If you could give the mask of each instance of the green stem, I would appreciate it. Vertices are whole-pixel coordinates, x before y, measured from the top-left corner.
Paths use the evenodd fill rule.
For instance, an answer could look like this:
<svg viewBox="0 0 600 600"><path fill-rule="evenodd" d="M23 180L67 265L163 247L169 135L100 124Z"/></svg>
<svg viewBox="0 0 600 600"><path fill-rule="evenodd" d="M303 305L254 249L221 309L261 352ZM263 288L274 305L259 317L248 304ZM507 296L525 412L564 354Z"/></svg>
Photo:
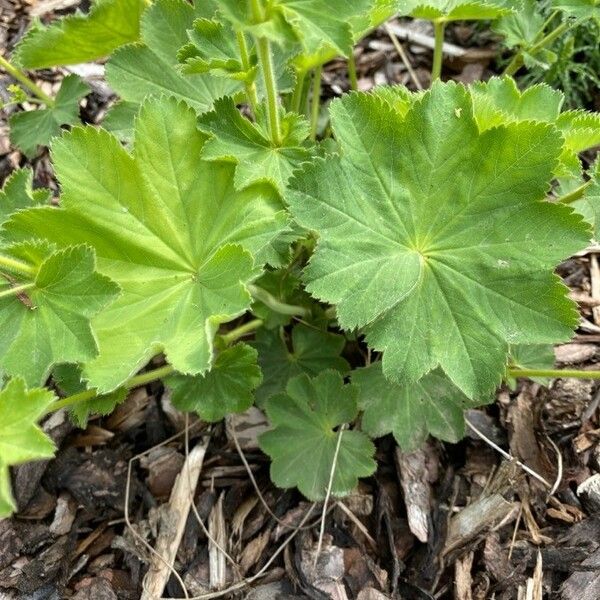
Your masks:
<svg viewBox="0 0 600 600"><path fill-rule="evenodd" d="M301 105L304 89L304 85L306 77L306 71L302 70L296 70L296 81L291 100L290 105L290 110L297 113L301 113Z"/></svg>
<svg viewBox="0 0 600 600"><path fill-rule="evenodd" d="M15 296L25 291L34 287L36 285L33 283L25 284L13 287L10 287L0 292L0 298L8 297L11 296Z"/></svg>
<svg viewBox="0 0 600 600"><path fill-rule="evenodd" d="M511 76L515 74L523 65L523 54L521 50L515 54L509 63L505 68L502 74L504 75Z"/></svg>
<svg viewBox="0 0 600 600"><path fill-rule="evenodd" d="M228 346L246 335L255 331L261 327L265 322L261 319L254 319L234 329L221 336L221 340Z"/></svg>
<svg viewBox="0 0 600 600"><path fill-rule="evenodd" d="M358 90L358 82L356 64L356 59L353 51L352 50L348 59L348 72L351 90L356 91Z"/></svg>
<svg viewBox="0 0 600 600"><path fill-rule="evenodd" d="M166 365L132 377L125 382L122 387L128 390L145 385L162 378L173 373L175 369L170 365ZM54 412L60 409L71 406L94 398L99 395L96 389L90 389L66 397L55 401L48 407L47 412Z"/></svg>
<svg viewBox="0 0 600 600"><path fill-rule="evenodd" d="M237 31L236 34L242 65L245 72L249 72L251 70L251 66L247 43L244 33L241 31ZM256 89L256 85L254 81L246 81L244 84L248 102L255 114L259 102Z"/></svg>
<svg viewBox="0 0 600 600"><path fill-rule="evenodd" d="M584 196L586 190L592 183L592 181L588 181L576 188L572 191L562 196L558 197L556 201L565 204L570 204L580 199Z"/></svg>
<svg viewBox="0 0 600 600"><path fill-rule="evenodd" d="M267 110L271 139L275 146L280 146L282 142L279 112L277 86L273 66L270 44L268 38L260 38L256 41L257 45L259 59L263 73L267 103Z"/></svg>
<svg viewBox="0 0 600 600"><path fill-rule="evenodd" d="M599 379L600 379L600 371L595 371L560 369L530 369L510 368L508 371L508 375L512 377L524 377L531 378L536 377L559 378Z"/></svg>
<svg viewBox="0 0 600 600"><path fill-rule="evenodd" d="M433 22L434 26L435 42L431 76L433 82L434 81L440 78L442 69L443 49L445 26L445 21L439 20Z"/></svg>
<svg viewBox="0 0 600 600"><path fill-rule="evenodd" d="M318 126L318 122L320 110L321 82L322 66L318 66L314 71L313 78L313 85L311 103L311 127L310 140L316 140Z"/></svg>
<svg viewBox="0 0 600 600"><path fill-rule="evenodd" d="M36 269L32 266L28 264L23 262L4 255L0 255L0 267L4 267L12 272L32 276L36 274Z"/></svg>
<svg viewBox="0 0 600 600"><path fill-rule="evenodd" d="M263 303L274 312L285 315L293 316L306 317L310 316L310 311L305 307L287 304L280 301L267 291L252 284L246 286L254 299Z"/></svg>
<svg viewBox="0 0 600 600"><path fill-rule="evenodd" d="M49 96L37 85L21 71L4 58L5 57L0 56L0 66L11 76L27 88L45 104L49 107L53 107L55 103L53 99Z"/></svg>

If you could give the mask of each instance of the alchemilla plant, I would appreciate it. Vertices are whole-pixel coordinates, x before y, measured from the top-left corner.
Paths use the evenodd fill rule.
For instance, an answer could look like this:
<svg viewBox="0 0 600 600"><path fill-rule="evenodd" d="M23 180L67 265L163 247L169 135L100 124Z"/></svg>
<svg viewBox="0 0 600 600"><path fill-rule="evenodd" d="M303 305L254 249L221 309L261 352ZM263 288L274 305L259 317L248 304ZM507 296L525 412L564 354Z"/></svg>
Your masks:
<svg viewBox="0 0 600 600"><path fill-rule="evenodd" d="M600 170L598 163L585 172L578 154L600 143L600 116L580 110L562 111L563 94L542 84L521 91L509 74L552 57L544 50L556 36L590 18L600 19L597 1L555 2L551 20L541 21L532 3L515 0L449 1L213 0L190 3L185 0L97 0L88 15L76 14L46 27L35 24L3 66L14 78L13 103L30 100L41 106L11 116L11 141L32 157L48 144L61 195L52 203L49 191L33 189L31 170L14 171L0 196L0 516L14 511L8 468L26 461L51 457L55 448L38 425L48 413L66 407L77 425L84 427L90 414L108 414L135 387L160 379L171 390L174 406L214 422L258 404L271 424L259 443L272 460L271 476L278 487L296 487L311 500L348 493L376 468L373 439L392 433L403 451L417 448L429 435L455 442L465 434L464 409L488 403L503 380L529 376L558 376L548 363L547 345L568 340L578 324L578 313L554 267L598 237ZM356 81L352 47L371 31L396 13L432 20L436 36L431 89L415 94L398 85L347 94L327 106L329 125L322 131L321 66L338 55L348 58L350 81ZM507 75L469 86L439 82L444 25L455 20L492 19L515 53ZM74 64L106 57L107 81L120 97L100 126L78 125L78 104L89 88L74 75L66 77L55 99L45 94L22 70ZM370 350L361 357L348 351L348 340Z"/></svg>

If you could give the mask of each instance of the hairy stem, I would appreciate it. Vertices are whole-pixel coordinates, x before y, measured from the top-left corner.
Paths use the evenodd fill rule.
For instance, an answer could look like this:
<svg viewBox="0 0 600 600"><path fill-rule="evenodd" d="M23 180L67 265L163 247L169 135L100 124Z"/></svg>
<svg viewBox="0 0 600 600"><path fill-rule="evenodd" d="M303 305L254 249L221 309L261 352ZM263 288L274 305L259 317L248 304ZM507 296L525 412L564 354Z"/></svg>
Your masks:
<svg viewBox="0 0 600 600"><path fill-rule="evenodd" d="M8 61L4 57L0 56L0 66L11 76L32 92L33 94L49 107L53 107L55 103L53 99L49 96L24 73Z"/></svg>
<svg viewBox="0 0 600 600"><path fill-rule="evenodd" d="M559 378L599 379L600 379L600 371L595 371L564 369L532 369L510 368L508 371L508 375L512 377L525 377L529 378L536 377Z"/></svg>
<svg viewBox="0 0 600 600"><path fill-rule="evenodd" d="M134 388L139 387L160 379L174 372L174 368L170 365L166 365L132 377L125 382L121 387L129 390ZM96 389L90 389L66 397L55 401L48 407L47 412L54 412L60 409L93 399L99 395Z"/></svg>
<svg viewBox="0 0 600 600"><path fill-rule="evenodd" d="M432 67L431 75L432 81L434 81L440 78L442 69L443 49L445 26L445 22L439 20L434 22L434 26L435 42Z"/></svg>
<svg viewBox="0 0 600 600"><path fill-rule="evenodd" d="M24 292L29 289L33 288L35 286L34 282L25 284L13 287L10 287L1 291L0 292L0 298L3 298L11 296L16 296Z"/></svg>
<svg viewBox="0 0 600 600"><path fill-rule="evenodd" d="M32 276L36 274L36 269L32 266L26 263L19 260L14 259L8 256L2 255L0 253L0 267L3 267L8 270L15 273L27 275Z"/></svg>
<svg viewBox="0 0 600 600"><path fill-rule="evenodd" d="M322 66L319 65L315 70L313 76L313 83L311 103L311 128L310 139L314 141L317 135L318 123L320 108L321 82Z"/></svg>
<svg viewBox="0 0 600 600"><path fill-rule="evenodd" d="M244 33L241 31L237 31L236 35L241 58L244 71L248 72L251 68L250 59L246 39ZM245 86L245 90L248 102L255 114L259 102L257 94L256 85L254 80L250 82L246 81L244 84Z"/></svg>
<svg viewBox="0 0 600 600"><path fill-rule="evenodd" d="M222 341L228 346L235 342L246 335L251 333L255 331L261 327L265 322L261 319L253 319L234 329L226 333L221 336Z"/></svg>
<svg viewBox="0 0 600 600"><path fill-rule="evenodd" d="M304 86L306 78L306 71L302 70L296 70L296 81L291 99L290 106L291 111L298 113L302 113L301 109L301 105L304 92Z"/></svg>
<svg viewBox="0 0 600 600"><path fill-rule="evenodd" d="M267 291L254 285L250 284L247 287L253 298L263 303L274 312L285 315L294 316L307 317L310 315L310 311L305 307L287 304L280 301Z"/></svg>
<svg viewBox="0 0 600 600"><path fill-rule="evenodd" d="M351 51L348 60L348 71L350 86L351 90L356 91L358 90L358 82L356 65L356 61L354 51Z"/></svg>
<svg viewBox="0 0 600 600"><path fill-rule="evenodd" d="M570 204L580 199L584 196L586 190L592 183L592 181L588 181L576 188L572 191L562 196L558 197L556 201L565 204Z"/></svg>

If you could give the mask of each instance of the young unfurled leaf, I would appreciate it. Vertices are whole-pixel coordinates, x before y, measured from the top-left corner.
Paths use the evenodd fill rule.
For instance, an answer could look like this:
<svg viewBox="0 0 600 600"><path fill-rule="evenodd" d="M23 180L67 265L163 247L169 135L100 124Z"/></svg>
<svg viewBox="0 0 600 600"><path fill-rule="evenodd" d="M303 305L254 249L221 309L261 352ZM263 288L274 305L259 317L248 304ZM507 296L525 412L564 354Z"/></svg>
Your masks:
<svg viewBox="0 0 600 600"><path fill-rule="evenodd" d="M84 377L102 393L113 390L162 349L172 365L183 374L201 374L211 366L214 331L219 325L248 309L251 299L244 285L258 274L252 257L260 264L262 251L284 226L287 218L280 200L271 186L259 185L237 193L233 187L234 165L200 160L205 137L196 127L196 113L189 107L172 99L151 99L144 104L137 120L133 153L129 154L113 136L94 128L76 128L53 145L54 166L63 189L60 209L35 209L17 214L6 227L21 235L45 237L58 244L87 243L97 251L99 269L122 287L120 298L94 320L100 355L84 367Z"/></svg>
<svg viewBox="0 0 600 600"><path fill-rule="evenodd" d="M494 19L500 16L509 14L520 7L520 0L398 0L397 7L399 14L430 20L441 20L445 21Z"/></svg>
<svg viewBox="0 0 600 600"><path fill-rule="evenodd" d="M257 123L253 123L242 115L231 98L225 98L216 102L214 111L200 117L200 128L214 137L205 144L202 156L208 160L229 160L237 163L235 178L236 189L243 189L248 186L261 181L270 182L282 195L292 173L304 163L310 161L312 154L311 145L305 142L310 128L305 119L299 115L292 113L285 114L281 121L283 136L281 145L275 147L267 131Z"/></svg>
<svg viewBox="0 0 600 600"><path fill-rule="evenodd" d="M600 0L553 0L552 4L554 8L562 11L579 19L592 19L600 23Z"/></svg>
<svg viewBox="0 0 600 600"><path fill-rule="evenodd" d="M79 102L90 90L89 86L82 81L78 76L73 74L65 77L57 94L54 105L43 109L18 112L12 115L9 120L11 142L22 150L24 154L30 157L35 154L39 146L47 146L52 138L60 134L63 125L73 125L79 122Z"/></svg>
<svg viewBox="0 0 600 600"><path fill-rule="evenodd" d="M138 40L140 29L140 18L147 4L146 0L96 0L88 14L77 13L66 17L47 27L36 25L29 31L17 47L16 60L25 68L34 69L76 64L92 61L107 56L118 47Z"/></svg>
<svg viewBox="0 0 600 600"><path fill-rule="evenodd" d="M374 438L393 433L395 439L404 452L409 452L419 448L430 434L442 440L454 443L460 440L465 433L464 409L475 405L439 370L428 373L416 383L405 384L392 382L385 378L382 371L381 363L377 362L367 367L353 371L352 382L359 386L359 406L363 413L361 422L363 431ZM486 398L479 398L477 404L485 403Z"/></svg>
<svg viewBox="0 0 600 600"><path fill-rule="evenodd" d="M304 496L313 501L325 499L333 466L335 461L331 492L334 497L347 495L356 487L359 478L369 476L375 471L374 446L363 432L338 428L353 421L358 413L357 401L358 389L353 385L344 385L341 374L332 371L324 371L312 379L306 375L301 375L289 381L285 393L273 397L267 402L266 411L273 429L259 436L260 448L272 458L270 474L272 481L281 488L297 487Z"/></svg>
<svg viewBox="0 0 600 600"><path fill-rule="evenodd" d="M0 228L10 215L19 210L48 203L51 195L50 191L46 189L32 190L33 172L30 168L17 169L7 178L3 187L0 191Z"/></svg>
<svg viewBox="0 0 600 600"><path fill-rule="evenodd" d="M74 424L81 428L87 427L88 421L90 416L95 414L100 415L108 415L113 412L116 406L124 401L127 397L127 390L124 388L120 388L108 394L99 395L88 400L80 401L69 407L69 413ZM71 364L62 364L53 369L52 376L60 390L65 393L71 395L80 393L88 389L86 385L82 380L82 372L79 365Z"/></svg>
<svg viewBox="0 0 600 600"><path fill-rule="evenodd" d="M143 14L141 29L141 43L129 45L121 48L111 57L106 66L107 80L124 101L141 103L148 94L159 95L167 94L185 101L200 113L211 110L216 99L243 90L242 83L221 77L215 77L209 74L186 76L179 71L177 55L180 48L188 42L187 30L192 27L195 16L194 7L184 0L158 0Z"/></svg>
<svg viewBox="0 0 600 600"><path fill-rule="evenodd" d="M90 360L97 355L97 345L89 320L118 295L118 287L106 277L96 272L94 254L91 248L82 246L68 248L53 252L45 245L25 243L3 248L3 253L34 266L36 274L30 282L28 277L11 276L3 272L0 278L0 319L0 364L9 375L23 376L28 385L42 385L47 377L52 366L59 363ZM32 286L20 293L10 294L11 289L28 283Z"/></svg>
<svg viewBox="0 0 600 600"><path fill-rule="evenodd" d="M288 348L279 330L262 330L257 332L255 341L253 345L259 352L258 361L263 373L263 384L257 389L256 397L259 404L264 403L269 397L284 391L289 380L300 374L316 375L324 369L333 369L345 374L350 368L346 360L340 356L345 344L345 337L316 329L299 323L293 328L291 336L291 352Z"/></svg>
<svg viewBox="0 0 600 600"><path fill-rule="evenodd" d="M257 364L257 351L248 345L240 343L219 353L210 371L204 375L192 376L175 375L167 378L165 384L172 389L172 401L175 407L184 411L194 411L205 421L214 422L219 421L229 414L243 412L253 404L255 390L262 381L261 371Z"/></svg>
<svg viewBox="0 0 600 600"><path fill-rule="evenodd" d="M27 389L23 380L19 379L13 379L8 382L0 392L0 518L8 517L16 508L11 489L9 467L31 461L53 457L55 450L54 442L36 425L37 420L42 416L50 404L56 399L51 391L44 389Z"/></svg>
<svg viewBox="0 0 600 600"><path fill-rule="evenodd" d="M365 327L367 343L383 353L383 371L388 378L408 384L438 366L470 397L486 395L502 380L509 343L550 343L569 338L578 321L576 309L552 270L556 264L588 244L589 232L582 219L566 207L543 201L563 145L559 133L548 124L528 122L509 123L480 133L474 118L469 93L460 85L437 83L401 117L378 98L355 93L331 104L332 126L342 148L342 157L306 167L290 184L289 204L299 224L317 231L321 239L305 274L310 294L337 306L338 322L346 329Z"/></svg>

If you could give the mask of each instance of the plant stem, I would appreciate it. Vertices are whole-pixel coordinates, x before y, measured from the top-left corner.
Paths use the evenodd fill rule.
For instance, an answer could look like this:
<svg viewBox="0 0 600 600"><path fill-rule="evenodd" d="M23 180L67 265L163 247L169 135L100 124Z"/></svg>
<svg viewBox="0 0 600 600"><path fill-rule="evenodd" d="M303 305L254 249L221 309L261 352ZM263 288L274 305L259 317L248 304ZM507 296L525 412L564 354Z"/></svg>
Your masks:
<svg viewBox="0 0 600 600"><path fill-rule="evenodd" d="M251 333L260 328L265 322L261 319L254 319L226 333L221 336L222 341L228 346L247 334Z"/></svg>
<svg viewBox="0 0 600 600"><path fill-rule="evenodd" d="M34 287L35 286L34 282L25 284L13 287L10 287L0 292L0 298L8 297L11 296L15 296L25 291Z"/></svg>
<svg viewBox="0 0 600 600"><path fill-rule="evenodd" d="M594 371L562 369L530 369L510 368L508 371L508 375L512 377L525 377L529 378L536 377L561 378L596 379L600 379L600 371L596 370Z"/></svg>
<svg viewBox="0 0 600 600"><path fill-rule="evenodd" d="M356 91L358 90L358 81L357 76L356 61L355 56L352 50L348 59L348 72L351 90Z"/></svg>
<svg viewBox="0 0 600 600"><path fill-rule="evenodd" d="M562 196L558 197L556 201L565 204L570 204L580 199L584 196L586 189L592 184L591 180L584 183L570 192Z"/></svg>
<svg viewBox="0 0 600 600"><path fill-rule="evenodd" d="M54 100L50 97L37 85L20 70L3 57L0 55L0 66L11 76L27 88L45 104L49 107L53 107L55 103Z"/></svg>
<svg viewBox="0 0 600 600"><path fill-rule="evenodd" d="M316 140L318 125L318 121L320 109L321 83L322 66L318 66L314 71L313 78L313 85L311 103L312 103L311 110L311 127L310 140Z"/></svg>
<svg viewBox="0 0 600 600"><path fill-rule="evenodd" d="M34 267L23 262L4 255L0 255L0 267L4 267L12 272L31 276L36 274L36 270Z"/></svg>
<svg viewBox="0 0 600 600"><path fill-rule="evenodd" d="M523 65L523 55L522 51L518 51L513 57L502 73L502 75L506 75L511 76L515 74Z"/></svg>
<svg viewBox="0 0 600 600"><path fill-rule="evenodd" d="M445 21L441 20L437 20L433 22L434 26L435 42L431 75L432 81L439 79L441 75L443 54L443 49L445 26Z"/></svg>
<svg viewBox="0 0 600 600"><path fill-rule="evenodd" d="M174 368L170 365L165 365L160 367L132 377L125 382L121 387L129 390L134 388L139 387L160 379L174 372ZM90 389L66 397L55 401L48 407L47 412L54 412L60 409L71 406L84 401L90 400L99 395L96 389Z"/></svg>
<svg viewBox="0 0 600 600"><path fill-rule="evenodd" d="M306 317L310 316L310 311L305 307L287 304L280 301L267 291L252 284L246 285L253 298L263 303L274 312L285 315L294 316Z"/></svg>
<svg viewBox="0 0 600 600"><path fill-rule="evenodd" d="M291 100L290 105L290 110L297 113L301 113L301 104L304 91L304 85L306 77L306 71L302 70L296 70L296 81Z"/></svg>
<svg viewBox="0 0 600 600"><path fill-rule="evenodd" d="M241 31L237 31L236 34L242 65L245 72L250 71L251 67L248 49L246 39L244 33ZM255 115L258 104L258 99L255 81L253 80L250 82L246 81L244 84L248 102Z"/></svg>

